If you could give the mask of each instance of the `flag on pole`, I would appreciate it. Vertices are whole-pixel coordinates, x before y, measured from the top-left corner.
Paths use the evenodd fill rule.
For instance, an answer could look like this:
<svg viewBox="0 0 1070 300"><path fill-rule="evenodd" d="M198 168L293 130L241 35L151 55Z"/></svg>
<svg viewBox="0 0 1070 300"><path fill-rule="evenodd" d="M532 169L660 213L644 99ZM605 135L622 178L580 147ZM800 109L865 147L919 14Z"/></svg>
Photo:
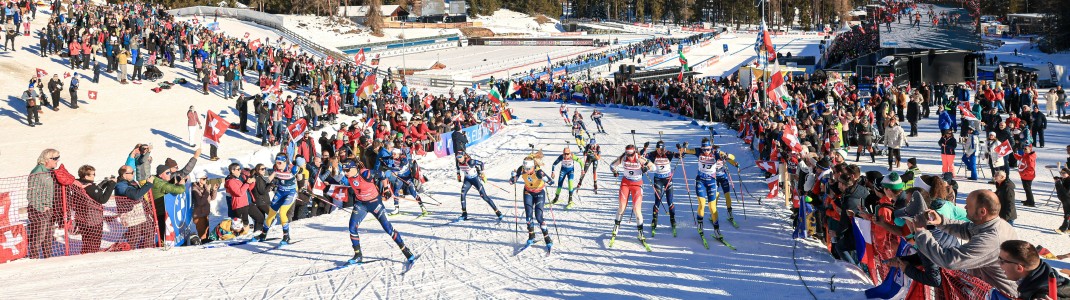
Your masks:
<svg viewBox="0 0 1070 300"><path fill-rule="evenodd" d="M682 82L683 77L685 72L689 71L688 62L687 58L684 55L683 51L681 50L682 51L678 51L679 55L679 61L681 65L680 71L677 78L678 81Z"/></svg>
<svg viewBox="0 0 1070 300"><path fill-rule="evenodd" d="M510 81L508 87L506 96L512 95L516 93L520 90L519 84L518 84L514 81Z"/></svg>
<svg viewBox="0 0 1070 300"><path fill-rule="evenodd" d="M48 73L48 72L42 69L38 68L36 70L37 77L43 77L49 74Z"/></svg>
<svg viewBox="0 0 1070 300"><path fill-rule="evenodd" d="M777 173L777 162L775 161L756 161L756 165L761 169L766 172L771 173Z"/></svg>
<svg viewBox="0 0 1070 300"><path fill-rule="evenodd" d="M787 106L783 100L785 97L790 98L790 94L786 87L785 81L784 72L778 69L770 78L770 81L767 90L767 95L770 95L774 102L778 104L783 111Z"/></svg>
<svg viewBox="0 0 1070 300"><path fill-rule="evenodd" d="M220 140L229 128L230 124L217 114L210 110L208 110L206 119L208 126L204 126L204 142L212 145L219 146Z"/></svg>
<svg viewBox="0 0 1070 300"><path fill-rule="evenodd" d="M996 152L998 156L1002 157L1012 153L1012 149L1008 141L1010 140L1005 140L995 148L995 152Z"/></svg>
<svg viewBox="0 0 1070 300"><path fill-rule="evenodd" d="M967 102L962 102L958 107L964 118L972 120L976 120L977 118L969 108Z"/></svg>
<svg viewBox="0 0 1070 300"><path fill-rule="evenodd" d="M789 119L788 124L784 127L782 135L782 141L786 144L792 149L794 153L799 153L802 151L803 147L798 138L796 125L793 119Z"/></svg>
<svg viewBox="0 0 1070 300"><path fill-rule="evenodd" d="M331 185L328 190L326 196L328 196L335 200L343 202L347 201L347 190L348 186L342 185Z"/></svg>
<svg viewBox="0 0 1070 300"><path fill-rule="evenodd" d="M327 186L323 180L314 180L316 181L312 188L312 192L316 195L326 196L324 194Z"/></svg>
<svg viewBox="0 0 1070 300"><path fill-rule="evenodd" d="M303 118L299 118L299 119L287 127L291 137L291 140L295 140L301 138L301 137L307 129L307 121Z"/></svg>
<svg viewBox="0 0 1070 300"><path fill-rule="evenodd" d="M355 64L359 66L359 65L363 64L366 59L366 57L363 49L364 48L360 49L356 55L354 56Z"/></svg>
<svg viewBox="0 0 1070 300"><path fill-rule="evenodd" d="M489 99L494 103L500 105L501 103L501 95L493 85L492 85L490 90L488 94Z"/></svg>
<svg viewBox="0 0 1070 300"><path fill-rule="evenodd" d="M761 25L757 40L755 45L756 51L759 55L763 53L767 55L769 62L775 61L776 57L776 54L774 46L771 41L771 38L767 29L765 22L763 21Z"/></svg>
<svg viewBox="0 0 1070 300"><path fill-rule="evenodd" d="M768 188L768 192L766 198L771 199L778 197L779 193L779 176L771 176L765 180Z"/></svg>
<svg viewBox="0 0 1070 300"><path fill-rule="evenodd" d="M358 97L363 99L367 99L379 89L378 80L377 82L376 74L372 73L366 77L364 81L361 85L358 92Z"/></svg>

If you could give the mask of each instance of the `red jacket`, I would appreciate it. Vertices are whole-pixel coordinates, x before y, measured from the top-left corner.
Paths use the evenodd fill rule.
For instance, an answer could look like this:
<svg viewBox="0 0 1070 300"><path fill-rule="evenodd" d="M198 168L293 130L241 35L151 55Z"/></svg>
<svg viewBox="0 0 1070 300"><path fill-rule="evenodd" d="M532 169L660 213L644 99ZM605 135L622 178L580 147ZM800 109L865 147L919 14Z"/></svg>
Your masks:
<svg viewBox="0 0 1070 300"><path fill-rule="evenodd" d="M1037 156L1036 152L1032 152L1022 155L1014 154L1015 158L1019 161L1018 169L1022 180L1035 180L1035 172L1036 160Z"/></svg>
<svg viewBox="0 0 1070 300"><path fill-rule="evenodd" d="M253 187L253 185L243 181L237 177L228 177L225 184L226 193L231 197L231 209L238 209L249 205L249 192Z"/></svg>

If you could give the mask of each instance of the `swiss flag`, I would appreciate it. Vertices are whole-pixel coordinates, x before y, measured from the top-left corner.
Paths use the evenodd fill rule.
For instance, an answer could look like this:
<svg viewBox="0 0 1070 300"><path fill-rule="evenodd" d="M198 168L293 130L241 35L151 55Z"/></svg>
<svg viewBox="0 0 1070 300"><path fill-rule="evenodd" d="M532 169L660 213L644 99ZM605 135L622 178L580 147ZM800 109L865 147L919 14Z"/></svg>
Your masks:
<svg viewBox="0 0 1070 300"><path fill-rule="evenodd" d="M204 141L209 144L219 146L220 139L226 132L230 126L230 123L226 121L221 117L209 109L206 120L208 126L204 126Z"/></svg>
<svg viewBox="0 0 1070 300"><path fill-rule="evenodd" d="M256 51L261 45L261 43L260 39L257 39L250 42L249 45L252 51Z"/></svg>
<svg viewBox="0 0 1070 300"><path fill-rule="evenodd" d="M777 162L773 161L756 161L756 165L761 169L766 172L771 173L777 173Z"/></svg>
<svg viewBox="0 0 1070 300"><path fill-rule="evenodd" d="M962 102L958 107L964 118L970 119L972 120L976 119L976 117L969 108L967 104L967 102Z"/></svg>
<svg viewBox="0 0 1070 300"><path fill-rule="evenodd" d="M244 38L247 39L249 38L250 34L251 33L247 32L244 34Z"/></svg>
<svg viewBox="0 0 1070 300"><path fill-rule="evenodd" d="M995 152L996 152L998 156L1005 156L1011 153L1012 153L1012 149L1008 141L1009 140L1005 140L995 148Z"/></svg>
<svg viewBox="0 0 1070 300"><path fill-rule="evenodd" d="M357 54L356 53L354 57L355 63L356 65L360 65L364 63L366 59L366 57L363 49L360 49Z"/></svg>
<svg viewBox="0 0 1070 300"><path fill-rule="evenodd" d="M347 192L348 186L342 185L331 185L328 191L326 196L328 196L336 200L343 202L347 201Z"/></svg>
<svg viewBox="0 0 1070 300"><path fill-rule="evenodd" d="M796 125L794 121L789 119L789 123L784 127L782 135L782 141L790 147L794 151L792 152L798 153L802 151L803 147L798 138L797 133Z"/></svg>
<svg viewBox="0 0 1070 300"><path fill-rule="evenodd" d="M14 224L16 225L0 227L0 263L2 263L24 257L28 254L25 228L23 224Z"/></svg>
<svg viewBox="0 0 1070 300"><path fill-rule="evenodd" d="M42 69L38 68L37 67L36 72L37 76L39 77L43 77L49 74L48 73L48 72Z"/></svg>
<svg viewBox="0 0 1070 300"><path fill-rule="evenodd" d="M325 196L324 192L327 186L323 180L316 180L316 181L312 188L313 193L317 195Z"/></svg>
<svg viewBox="0 0 1070 300"><path fill-rule="evenodd" d="M778 197L779 193L779 176L772 176L765 180L767 184L769 190L766 199L770 199Z"/></svg>
<svg viewBox="0 0 1070 300"><path fill-rule="evenodd" d="M6 192L1 194L0 195L0 228L10 226L10 209L11 205L10 192Z"/></svg>
<svg viewBox="0 0 1070 300"><path fill-rule="evenodd" d="M376 54L375 58L373 59L372 60L370 64L372 65L370 66L378 66L380 59L380 54Z"/></svg>
<svg viewBox="0 0 1070 300"><path fill-rule="evenodd" d="M325 60L325 64L329 65L333 65L334 64L334 60L333 57L328 56Z"/></svg>
<svg viewBox="0 0 1070 300"><path fill-rule="evenodd" d="M296 121L288 126L288 130L291 136L291 139L299 139L304 133L307 129L307 121L302 118Z"/></svg>
<svg viewBox="0 0 1070 300"><path fill-rule="evenodd" d="M96 100L97 98L97 92L92 90L89 90L88 93L88 98L91 100Z"/></svg>
<svg viewBox="0 0 1070 300"><path fill-rule="evenodd" d="M67 72L64 72L63 75L64 79L70 78L72 76L71 73Z"/></svg>

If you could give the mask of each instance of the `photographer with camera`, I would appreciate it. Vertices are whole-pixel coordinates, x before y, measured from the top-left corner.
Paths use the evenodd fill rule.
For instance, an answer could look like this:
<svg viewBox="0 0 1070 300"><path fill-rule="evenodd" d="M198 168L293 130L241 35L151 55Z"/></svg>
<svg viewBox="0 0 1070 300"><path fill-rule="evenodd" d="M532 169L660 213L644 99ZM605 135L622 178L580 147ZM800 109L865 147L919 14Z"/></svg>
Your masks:
<svg viewBox="0 0 1070 300"><path fill-rule="evenodd" d="M84 185L85 192L93 201L74 201L75 221L78 234L82 236L82 253L94 253L99 251L101 242L104 218L103 213L103 206L111 199L116 183L115 175L101 181L99 185L94 182L96 172L95 168L89 165L83 165L78 170L79 181Z"/></svg>

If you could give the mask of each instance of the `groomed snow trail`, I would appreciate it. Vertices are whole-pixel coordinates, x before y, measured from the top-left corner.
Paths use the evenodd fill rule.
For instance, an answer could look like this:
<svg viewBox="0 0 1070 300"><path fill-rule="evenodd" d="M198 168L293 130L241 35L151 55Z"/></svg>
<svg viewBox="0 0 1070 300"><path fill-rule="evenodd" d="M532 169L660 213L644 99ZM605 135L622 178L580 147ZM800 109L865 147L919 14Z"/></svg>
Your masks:
<svg viewBox="0 0 1070 300"><path fill-rule="evenodd" d="M679 237L672 237L667 215L662 215L657 237L648 237L654 252L645 252L635 238L635 224L627 211L614 249L607 246L617 205L616 184L604 163L599 169L601 195L593 194L586 179L580 204L568 211L558 204L547 218L555 244L554 255L546 257L542 241L514 257L524 237L523 228L518 240L514 235L514 199L506 178L528 152L528 143L545 150L548 166L572 137L559 115L556 103L512 102L520 121L531 119L533 124L513 124L487 141L469 149L472 156L487 163L487 191L507 216L504 223L496 226L491 209L474 194L469 199L470 221L441 226L459 215L459 185L454 179L454 164L448 157L423 164L430 182L425 186L431 197L444 203L440 206L428 206L435 214L418 220L409 213L390 218L416 253L422 255L413 270L401 276L403 257L373 219L365 219L361 231L366 258L380 261L327 273L317 273L335 266L352 255L346 227L350 214L338 213L292 223L292 235L299 243L277 250L256 254L272 245L254 244L219 249L177 248L167 251L152 249L119 253L102 253L42 260L21 260L0 265L0 280L7 282L4 293L13 298L46 298L93 295L121 298L268 298L283 297L316 298L563 298L586 297L699 299L704 298L772 298L808 296L792 264L792 243L781 200L758 205L757 199L745 194L748 216L744 218L740 199L735 199L734 210L740 230L727 225L724 204L719 202L724 235L740 251L733 251L710 238L710 250L704 249L697 236L691 206L679 171L674 181ZM709 132L680 120L656 114L618 109L606 109L605 126L609 134L597 134L606 160L617 155L631 142L630 129L636 129L636 143L655 142L661 130L668 146L687 141L694 145ZM867 284L851 268L833 260L816 242L802 241L796 253L803 278L820 299L858 298ZM718 124L716 142L726 151L734 153L743 167L754 165L751 157L729 130ZM746 168L742 176L755 196L765 190L755 168ZM643 213L649 223L653 190L644 190ZM402 201L402 209L411 212L419 210L414 203ZM694 158L686 158L689 175L694 176ZM829 291L831 275L836 275L835 292ZM581 113L588 117L592 108L582 106ZM269 236L278 237L282 232L276 226ZM561 234L554 233L554 222Z"/></svg>

